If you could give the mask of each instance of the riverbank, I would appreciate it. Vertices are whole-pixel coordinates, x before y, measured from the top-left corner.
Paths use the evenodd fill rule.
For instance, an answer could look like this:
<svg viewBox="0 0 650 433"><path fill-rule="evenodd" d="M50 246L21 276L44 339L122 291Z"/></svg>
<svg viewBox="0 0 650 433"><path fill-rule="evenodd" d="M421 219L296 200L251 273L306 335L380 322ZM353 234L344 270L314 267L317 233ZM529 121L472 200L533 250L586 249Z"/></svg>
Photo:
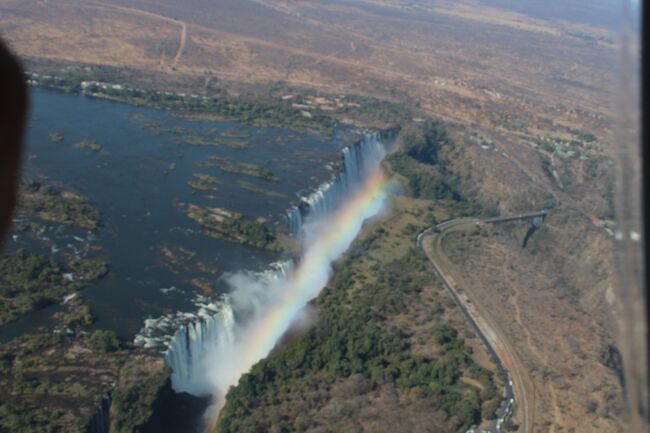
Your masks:
<svg viewBox="0 0 650 433"><path fill-rule="evenodd" d="M382 129L394 127L414 118L414 110L403 104L361 95L334 95L316 94L303 90L270 86L265 93L259 90L231 95L223 89L208 93L206 88L196 87L195 92L179 93L131 86L122 82L105 81L104 74L91 68L79 69L71 67L60 70L60 75L41 74L34 72L28 74L28 82L32 85L126 103L137 106L171 111L184 118L215 121L236 120L251 124L313 132L330 137L338 124L356 125ZM245 148L246 144L235 140L224 140L222 145Z"/></svg>

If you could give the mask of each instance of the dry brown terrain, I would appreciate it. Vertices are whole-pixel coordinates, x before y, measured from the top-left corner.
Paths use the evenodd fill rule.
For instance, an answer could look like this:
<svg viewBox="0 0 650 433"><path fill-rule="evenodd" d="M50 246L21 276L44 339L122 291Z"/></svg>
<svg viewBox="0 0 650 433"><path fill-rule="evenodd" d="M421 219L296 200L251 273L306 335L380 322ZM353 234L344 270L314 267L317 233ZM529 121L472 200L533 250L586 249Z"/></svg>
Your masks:
<svg viewBox="0 0 650 433"><path fill-rule="evenodd" d="M515 351L513 362L525 370L521 380L532 406L532 431L577 432L622 432L624 415L622 393L618 376L621 366L615 346L617 322L612 260L613 240L611 233L595 215L605 216L610 212L606 193L601 190L611 183L611 169L607 168L606 158L593 156L585 160L559 157L542 150L519 145L507 134L473 127L473 132L481 134L484 144L479 146L464 127L452 128L451 135L462 150L462 157L452 157L454 170L461 174L466 190L487 206L497 206L504 215L552 208L542 227L533 235L525 249L521 244L531 223L513 223L485 228L481 234L450 233L445 239L442 250L448 257L446 270L481 313L500 333L499 339ZM566 164L565 188L560 188L557 180L544 170L543 158L555 158L556 163ZM593 170L591 183L582 178L586 166ZM514 418L523 425L519 410Z"/></svg>
<svg viewBox="0 0 650 433"><path fill-rule="evenodd" d="M565 122L585 122L592 115L610 114L608 87L613 83L614 33L606 24L536 18L488 4L500 2L454 1L344 1L330 2L263 0L179 1L125 0L1 0L0 5L0 29L18 53L29 59L72 63L106 65L163 73L171 81L179 77L207 77L247 84L276 81L328 91L408 96L418 101L428 113L453 119L489 124L489 113L494 110L515 113L536 122L548 118ZM586 113L572 113L578 108Z"/></svg>
<svg viewBox="0 0 650 433"><path fill-rule="evenodd" d="M567 218L576 218L565 214L560 217L552 216L531 240L526 249L521 249L521 240L526 228L521 222L448 233L443 242L443 248L452 264L449 270L469 297L486 310L495 313L490 316L505 334L504 339L517 345L517 356L528 372L529 392L534 398L534 431L572 432L623 431L621 389L611 348L612 342L606 332L607 312L606 299L612 296L611 287L607 283L607 259L585 251L595 251L609 241L596 232L592 238L583 232L575 233L571 239L559 241L556 236L567 236L563 229ZM572 255L554 253L550 250L560 244L574 246ZM594 241L600 245L584 245Z"/></svg>

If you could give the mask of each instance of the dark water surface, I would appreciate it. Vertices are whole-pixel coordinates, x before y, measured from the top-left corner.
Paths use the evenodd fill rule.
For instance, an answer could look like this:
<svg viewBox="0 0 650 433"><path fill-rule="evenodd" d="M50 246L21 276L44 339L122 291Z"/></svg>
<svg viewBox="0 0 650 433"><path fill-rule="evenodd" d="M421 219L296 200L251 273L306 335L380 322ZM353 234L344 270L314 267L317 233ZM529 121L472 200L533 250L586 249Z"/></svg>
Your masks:
<svg viewBox="0 0 650 433"><path fill-rule="evenodd" d="M51 253L56 259L61 254L103 258L109 262L111 272L104 278L83 291L98 319L97 326L112 329L128 339L141 328L145 318L177 310L192 310L191 300L197 290L189 281L198 277L217 283L217 290L225 290L217 281L220 274L241 269L261 270L278 257L270 253L207 237L200 233L199 226L184 215L180 204L189 203L226 208L243 213L248 219L266 218L270 225L281 225L284 212L299 193L316 186L331 176L326 164L339 158L340 138L323 139L308 134L230 122L195 121L174 117L168 112L135 107L115 102L65 94L37 88L32 90L32 115L28 137L28 160L25 167L25 176L46 183L52 183L87 197L100 211L103 225L94 233L50 223L41 240L26 239L21 233L9 243L9 250L24 246L30 250ZM281 178L277 183L242 174L227 173L216 167L205 167L209 156L225 158L234 164L247 163L262 165ZM43 324L57 307L52 307L0 328L0 338L5 339ZM190 136L212 142L216 139L251 142L248 149L235 149L224 146L200 146L181 143ZM194 173L208 174L219 179L216 192L194 191L187 183L194 180ZM74 143L91 138L103 147L101 151L75 148ZM271 196L243 189L239 182L246 182L278 194ZM62 132L65 139L53 143L48 134ZM217 275L206 273L200 262L219 271ZM175 259L170 259L163 251L171 252ZM172 286L179 290L164 291Z"/></svg>

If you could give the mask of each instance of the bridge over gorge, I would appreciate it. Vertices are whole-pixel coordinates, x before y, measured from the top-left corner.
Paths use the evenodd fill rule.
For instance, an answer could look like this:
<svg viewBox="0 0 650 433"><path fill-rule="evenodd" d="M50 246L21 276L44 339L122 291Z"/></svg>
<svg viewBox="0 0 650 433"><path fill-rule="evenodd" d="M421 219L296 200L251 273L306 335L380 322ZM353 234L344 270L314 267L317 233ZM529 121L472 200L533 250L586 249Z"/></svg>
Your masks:
<svg viewBox="0 0 650 433"><path fill-rule="evenodd" d="M491 223L493 224L517 221L532 219L534 225L539 227L544 219L548 213L547 209L535 212L508 216L500 217L490 218L482 220L483 223Z"/></svg>
<svg viewBox="0 0 650 433"><path fill-rule="evenodd" d="M526 247L528 242L531 237L541 226L548 212L547 210L541 210L543 211L501 217L491 218L483 220L482 223L488 223L495 224L518 221L531 220L533 223L522 240L521 245L522 249Z"/></svg>
<svg viewBox="0 0 650 433"><path fill-rule="evenodd" d="M534 228L538 228L542 225L544 218L548 215L549 211L545 209L543 210L529 213L519 214L483 219L468 217L459 218L443 222L429 229L436 233L439 233L449 228L463 224L471 223L480 224L495 224L518 221L531 220Z"/></svg>

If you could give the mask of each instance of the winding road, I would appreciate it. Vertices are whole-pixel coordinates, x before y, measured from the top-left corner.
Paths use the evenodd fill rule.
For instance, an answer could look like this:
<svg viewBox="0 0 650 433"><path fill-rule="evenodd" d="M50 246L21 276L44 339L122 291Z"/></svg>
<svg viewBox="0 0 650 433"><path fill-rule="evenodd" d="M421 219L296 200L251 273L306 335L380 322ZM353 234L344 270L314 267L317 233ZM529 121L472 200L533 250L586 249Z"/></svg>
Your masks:
<svg viewBox="0 0 650 433"><path fill-rule="evenodd" d="M483 220L476 218L460 218L444 222L421 232L417 238L417 246L430 264L434 272L439 276L455 303L460 307L468 321L475 330L488 350L497 361L499 369L509 378L505 385L504 401L495 414L496 420L491 420L488 432L493 433L502 433L502 423L508 417L513 406L521 423L519 431L526 433L532 433L534 414L534 386L527 371L503 331L493 319L493 315L499 313L485 310L471 295L471 291L463 290L449 271L451 263L443 251L442 240L450 232L468 230L478 225L528 219L547 215L547 210L537 212Z"/></svg>

